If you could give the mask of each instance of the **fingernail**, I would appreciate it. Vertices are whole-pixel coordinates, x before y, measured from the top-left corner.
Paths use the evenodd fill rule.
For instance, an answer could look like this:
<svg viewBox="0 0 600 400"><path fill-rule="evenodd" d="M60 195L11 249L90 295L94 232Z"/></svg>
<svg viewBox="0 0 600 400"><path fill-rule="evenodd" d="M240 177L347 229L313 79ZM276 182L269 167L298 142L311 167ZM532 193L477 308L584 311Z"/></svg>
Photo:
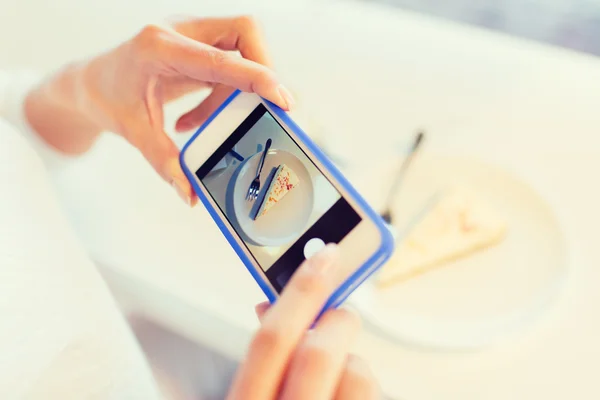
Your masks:
<svg viewBox="0 0 600 400"><path fill-rule="evenodd" d="M337 262L339 255L339 250L337 244L331 243L309 259L307 267L312 272L321 275L325 275L331 272L338 263Z"/></svg>
<svg viewBox="0 0 600 400"><path fill-rule="evenodd" d="M279 85L277 89L279 94L281 97L284 103L286 104L287 110L291 110L295 104L294 98L293 97L290 91L282 85Z"/></svg>
<svg viewBox="0 0 600 400"><path fill-rule="evenodd" d="M188 122L186 121L178 121L175 128L177 132L185 132L191 129Z"/></svg>
<svg viewBox="0 0 600 400"><path fill-rule="evenodd" d="M255 312L259 321L262 322L262 320L266 312L269 308L270 307L270 303L268 302L264 302L255 306Z"/></svg>
<svg viewBox="0 0 600 400"><path fill-rule="evenodd" d="M184 189L174 180L171 184L176 191L179 196L187 205L191 207L191 200Z"/></svg>
<svg viewBox="0 0 600 400"><path fill-rule="evenodd" d="M190 130L194 128L193 123L193 121L191 121L187 118L183 117L176 122L176 130L179 132L185 132Z"/></svg>

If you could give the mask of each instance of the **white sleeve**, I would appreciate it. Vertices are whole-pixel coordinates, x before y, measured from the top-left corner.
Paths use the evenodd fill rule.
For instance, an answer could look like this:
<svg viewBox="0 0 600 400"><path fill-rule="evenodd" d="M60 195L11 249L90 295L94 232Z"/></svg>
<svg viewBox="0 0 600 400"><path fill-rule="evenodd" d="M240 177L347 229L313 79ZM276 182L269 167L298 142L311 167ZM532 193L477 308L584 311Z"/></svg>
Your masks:
<svg viewBox="0 0 600 400"><path fill-rule="evenodd" d="M42 79L42 74L32 71L23 71L9 72L0 70L0 118L12 125L19 133L27 139L30 144L40 156L47 168L54 169L61 168L68 164L73 157L65 155L57 151L45 143L31 127L26 118L24 110L24 102L27 95Z"/></svg>
<svg viewBox="0 0 600 400"><path fill-rule="evenodd" d="M19 132L0 120L0 230L0 353L2 357L0 364L0 397L8 399L92 399L125 400L133 399L158 400L160 395L144 357L112 298L108 288L71 229L39 157L28 145Z"/></svg>
<svg viewBox="0 0 600 400"><path fill-rule="evenodd" d="M157 400L161 397L146 360L96 268L85 252L64 215L40 156L50 163L61 163L65 158L49 148L28 128L21 109L22 101L29 88L38 81L32 74L9 75L0 73L0 314L2 318L0 325L0 397L4 399L92 399L125 400L134 399ZM10 124L2 120L2 114L9 120ZM28 136L29 142L22 135Z"/></svg>

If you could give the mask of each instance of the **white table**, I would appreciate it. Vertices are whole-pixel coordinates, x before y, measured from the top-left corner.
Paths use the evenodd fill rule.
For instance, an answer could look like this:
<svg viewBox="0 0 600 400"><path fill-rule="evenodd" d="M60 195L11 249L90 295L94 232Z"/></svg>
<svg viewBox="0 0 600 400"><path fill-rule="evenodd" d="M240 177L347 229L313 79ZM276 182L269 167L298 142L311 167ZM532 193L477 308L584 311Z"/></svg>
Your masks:
<svg viewBox="0 0 600 400"><path fill-rule="evenodd" d="M387 157L390 153L377 150L408 139L417 127L428 129L430 149L438 152L474 154L510 168L537 188L555 208L569 238L572 269L567 287L553 308L526 331L489 350L468 354L442 354L415 350L390 343L365 332L356 350L370 361L387 393L409 399L535 399L598 398L597 372L600 368L600 267L600 247L595 243L600 187L596 174L600 169L600 61L594 58L397 11L352 3L332 2L318 9L310 2L304 5L271 5L257 11L264 22L279 72L310 102L308 109L330 131L343 132L345 140L336 143L364 166L366 157ZM257 324L251 307L263 297L202 207L189 211L151 171L137 153L114 137L106 137L80 165L56 178L67 209L84 242L123 301L164 324L232 356L239 358ZM363 186L365 174L350 170L349 174L359 188ZM135 17L126 23L118 20L119 32L128 32ZM25 62L34 60L9 46L5 54L20 54ZM376 206L382 201L380 192L367 196ZM162 1L149 16L165 10ZM95 49L109 42L97 39ZM169 113L172 122L177 105ZM84 47L72 46L82 54Z"/></svg>

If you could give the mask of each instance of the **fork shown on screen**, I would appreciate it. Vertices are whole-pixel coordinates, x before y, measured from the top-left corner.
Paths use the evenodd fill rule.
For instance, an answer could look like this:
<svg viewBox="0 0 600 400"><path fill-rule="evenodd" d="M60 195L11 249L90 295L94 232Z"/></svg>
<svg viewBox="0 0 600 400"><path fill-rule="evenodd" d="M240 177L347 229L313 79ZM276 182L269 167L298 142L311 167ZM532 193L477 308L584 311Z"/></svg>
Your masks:
<svg viewBox="0 0 600 400"><path fill-rule="evenodd" d="M256 200L260 191L260 177L264 164L267 154L273 141L269 138L267 141L259 162L256 175L249 188L247 194L245 198L248 201L252 201Z"/></svg>

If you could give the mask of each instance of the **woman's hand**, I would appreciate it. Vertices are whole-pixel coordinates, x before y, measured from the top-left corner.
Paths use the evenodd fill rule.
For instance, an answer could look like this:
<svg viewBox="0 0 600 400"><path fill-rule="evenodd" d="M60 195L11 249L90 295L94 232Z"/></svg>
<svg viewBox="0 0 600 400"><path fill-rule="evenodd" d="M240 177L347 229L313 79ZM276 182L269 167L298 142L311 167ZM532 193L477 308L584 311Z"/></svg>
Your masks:
<svg viewBox="0 0 600 400"><path fill-rule="evenodd" d="M344 309L330 310L321 317L315 327L309 331L311 325L335 287L338 260L337 247L329 245L320 253L303 264L293 276L276 303L270 307L266 304L257 305L257 313L261 321L261 327L252 342L245 361L240 367L227 399L263 400L276 399L304 399L317 400L324 399L362 400L379 399L378 387L369 369L361 359L348 354L360 328L360 321L356 315Z"/></svg>
<svg viewBox="0 0 600 400"><path fill-rule="evenodd" d="M238 18L187 20L173 23L167 26L148 25L134 37L116 48L91 60L69 66L34 90L27 99L25 108L29 122L49 144L66 153L77 154L86 151L93 143L101 131L108 130L121 135L140 151L164 180L172 184L184 200L190 204L196 200L193 191L178 162L178 149L164 132L163 104L201 87L213 87L213 91L204 102L178 119L177 131L186 131L199 126L227 97L232 91L231 87L259 94L285 109L289 109L293 102L291 95L279 82L271 70L264 44L256 24L250 17ZM239 51L241 58L231 51Z"/></svg>

